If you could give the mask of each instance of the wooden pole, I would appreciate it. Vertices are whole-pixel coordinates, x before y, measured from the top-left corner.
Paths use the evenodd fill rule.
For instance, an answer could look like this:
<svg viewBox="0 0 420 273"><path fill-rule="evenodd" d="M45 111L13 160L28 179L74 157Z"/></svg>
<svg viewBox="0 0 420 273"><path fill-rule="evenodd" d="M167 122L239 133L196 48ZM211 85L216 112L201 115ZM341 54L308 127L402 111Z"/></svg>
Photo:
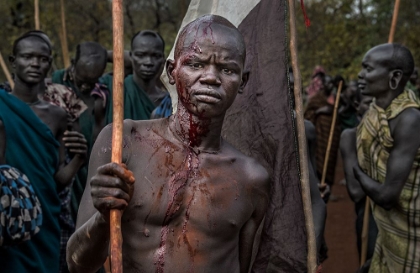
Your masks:
<svg viewBox="0 0 420 273"><path fill-rule="evenodd" d="M326 175L331 148L333 139L336 121L337 117L338 109L343 82L341 81L340 81L338 89L336 96L334 108L333 112L333 116L332 123L330 128L330 132L328 141L327 148L324 161L321 181L321 185L325 185Z"/></svg>
<svg viewBox="0 0 420 273"><path fill-rule="evenodd" d="M65 9L64 0L60 0L61 12L61 34L60 36L62 51L64 66L66 68L70 66L70 61L68 49L67 37L66 24L65 13Z"/></svg>
<svg viewBox="0 0 420 273"><path fill-rule="evenodd" d="M307 248L308 252L307 261L307 273L315 273L317 269L317 257L316 246L315 231L314 227L310 194L308 162L307 153L307 145L304 122L303 113L302 96L301 92L302 88L301 80L301 76L298 64L297 43L296 18L295 11L295 0L288 0L289 6L290 39L290 48L292 68L295 79L294 91L296 116L299 160L299 164L301 176L300 178L301 184L302 200L305 218L307 237Z"/></svg>
<svg viewBox="0 0 420 273"><path fill-rule="evenodd" d="M400 4L400 0L396 0L395 3L393 14L392 22L390 31L389 36L388 43L393 43L394 39L394 36L397 22L399 9Z"/></svg>
<svg viewBox="0 0 420 273"><path fill-rule="evenodd" d="M4 60L1 53L0 54L0 66L1 66L4 73L8 82L9 82L11 88L13 91L14 86L14 82L12 77Z"/></svg>
<svg viewBox="0 0 420 273"><path fill-rule="evenodd" d="M34 0L34 12L35 28L36 30L40 30L40 26L39 9L39 0Z"/></svg>
<svg viewBox="0 0 420 273"><path fill-rule="evenodd" d="M123 33L124 24L123 19L123 0L112 0L112 7L113 33L113 114L112 137L112 154L111 161L117 163L122 163L123 124L123 106L124 108L123 95L124 67L124 56ZM111 266L112 273L122 273L122 244L121 221L122 211L113 209L110 213L110 232Z"/></svg>

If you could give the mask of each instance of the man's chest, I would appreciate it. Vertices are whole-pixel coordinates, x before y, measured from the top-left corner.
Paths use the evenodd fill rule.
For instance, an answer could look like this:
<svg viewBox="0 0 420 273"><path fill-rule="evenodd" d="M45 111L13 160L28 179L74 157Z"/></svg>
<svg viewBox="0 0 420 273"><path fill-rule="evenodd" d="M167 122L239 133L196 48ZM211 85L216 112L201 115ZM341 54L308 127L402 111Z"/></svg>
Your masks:
<svg viewBox="0 0 420 273"><path fill-rule="evenodd" d="M168 149L163 153L157 152L135 169L134 174L136 179L133 197L124 215L128 221L135 219L147 225L158 226L182 226L187 222L191 225L199 226L203 232L211 232L228 227L235 228L240 228L249 217L252 212L252 206L250 198L252 190L243 186L234 168L229 171L229 164L212 164L212 162L204 162L194 154L181 154ZM165 151L164 147L160 148Z"/></svg>

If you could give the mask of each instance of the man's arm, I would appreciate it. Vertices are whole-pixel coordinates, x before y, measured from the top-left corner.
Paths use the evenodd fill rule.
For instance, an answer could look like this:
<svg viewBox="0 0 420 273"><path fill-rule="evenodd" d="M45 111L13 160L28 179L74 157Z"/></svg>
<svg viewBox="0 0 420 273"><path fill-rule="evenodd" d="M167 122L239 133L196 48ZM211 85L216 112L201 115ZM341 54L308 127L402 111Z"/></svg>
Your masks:
<svg viewBox="0 0 420 273"><path fill-rule="evenodd" d="M118 209L122 210L126 208L132 196L134 179L133 174L127 170L124 164L109 163L111 160L111 144L112 126L107 126L99 135L97 140L93 148L90 161L86 188L83 195L77 219L77 229L68 241L67 248L67 261L70 272L85 273L96 272L103 264L108 256L109 238L109 214L111 209Z"/></svg>
<svg viewBox="0 0 420 273"><path fill-rule="evenodd" d="M240 231L239 246L240 273L248 273L252 257L253 245L256 233L265 215L268 206L269 198L269 188L270 184L269 180L269 176L267 172L263 167L258 164L253 164L248 168L259 168L253 170L256 177L250 177L251 181L255 186L252 192L254 201L254 210L250 218L245 224Z"/></svg>
<svg viewBox="0 0 420 273"><path fill-rule="evenodd" d="M67 125L67 116L64 111L59 110L56 114L60 116L60 127L58 133L56 137L60 144L59 151L59 167L54 177L55 180L58 186L59 190L69 185L79 169L85 162L87 155L87 144L86 140L83 135L75 131L66 131ZM66 147L70 153L74 155L70 162L67 165L65 161L66 153Z"/></svg>
<svg viewBox="0 0 420 273"><path fill-rule="evenodd" d="M363 189L360 184L355 177L353 170L355 166L360 166L358 165L357 152L356 128L346 130L341 134L340 145L340 149L343 161L344 170L346 182L347 190L349 195L353 202L358 202L363 199L366 195Z"/></svg>
<svg viewBox="0 0 420 273"><path fill-rule="evenodd" d="M6 146L6 134L3 122L0 118L0 165L5 164L6 164L5 156Z"/></svg>
<svg viewBox="0 0 420 273"><path fill-rule="evenodd" d="M390 122L392 136L394 140L394 145L390 153L387 164L387 170L385 182L382 184L372 179L361 170L359 166L354 167L354 173L367 195L378 205L388 210L393 208L398 202L402 190L408 178L412 168L414 160L420 146L420 139L417 134L420 130L420 112L418 109L410 108L402 112L402 113Z"/></svg>

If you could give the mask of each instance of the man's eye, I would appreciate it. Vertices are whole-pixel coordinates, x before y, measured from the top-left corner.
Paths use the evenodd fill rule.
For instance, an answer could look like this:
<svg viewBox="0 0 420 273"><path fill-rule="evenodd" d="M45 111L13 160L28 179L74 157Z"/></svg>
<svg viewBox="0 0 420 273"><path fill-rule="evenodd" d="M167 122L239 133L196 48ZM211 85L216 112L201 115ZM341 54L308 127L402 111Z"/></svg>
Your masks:
<svg viewBox="0 0 420 273"><path fill-rule="evenodd" d="M44 57L40 59L42 60L41 61L45 63L49 62L49 59Z"/></svg>
<svg viewBox="0 0 420 273"><path fill-rule="evenodd" d="M234 74L233 73L233 71L229 69L225 68L221 71L224 71L222 72L228 75Z"/></svg>
<svg viewBox="0 0 420 273"><path fill-rule="evenodd" d="M203 68L203 65L199 63L193 63L189 65L191 66L190 67L194 68L195 69L199 69Z"/></svg>

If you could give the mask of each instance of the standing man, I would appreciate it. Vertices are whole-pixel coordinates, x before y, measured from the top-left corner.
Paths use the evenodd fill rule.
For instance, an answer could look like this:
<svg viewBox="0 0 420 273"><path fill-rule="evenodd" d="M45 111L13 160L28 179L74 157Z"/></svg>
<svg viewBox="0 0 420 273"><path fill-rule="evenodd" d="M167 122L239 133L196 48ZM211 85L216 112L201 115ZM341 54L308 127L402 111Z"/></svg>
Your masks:
<svg viewBox="0 0 420 273"><path fill-rule="evenodd" d="M372 201L372 211L379 231L369 272L420 272L420 205L419 201L420 189L420 139L418 135L420 128L420 106L418 98L412 91L404 89L414 69L414 62L411 52L406 47L396 44L383 44L373 48L366 53L362 63L362 69L358 76L359 84L362 94L372 96L374 100L357 129L357 156L358 164L354 162L354 176L360 184L352 188L353 196L368 196Z"/></svg>
<svg viewBox="0 0 420 273"><path fill-rule="evenodd" d="M174 273L197 272L249 272L253 243L256 232L264 216L269 200L269 177L267 171L256 161L242 154L221 138L221 131L226 111L232 104L237 94L247 84L248 74L244 73L245 49L243 38L237 28L223 17L207 14L190 23L181 31L175 49L175 60L167 61L167 72L171 84L176 85L179 98L178 111L171 118L146 121L125 120L124 125L124 135L123 164L110 163L111 126L105 127L94 147L89 168L90 185L86 189L82 203L83 210L79 210L78 229L69 241L67 258L71 272L95 272L104 262L108 254L109 238L109 217L110 209L124 210L122 221L124 272L170 272Z"/></svg>
<svg viewBox="0 0 420 273"><path fill-rule="evenodd" d="M44 87L44 80L51 65L51 49L48 42L39 35L29 33L22 36L15 41L13 47L13 54L10 58L11 65L15 73L15 86L10 94L0 89L0 143L6 143L4 154L5 163L20 170L28 177L41 204L43 214L42 225L39 233L30 240L21 244L0 250L1 272L25 273L34 272L47 272L55 273L59 271L60 239L59 217L61 205L57 192L71 183L72 179L77 171L84 163L86 159L86 142L80 133L66 131L67 125L67 115L63 109L39 98L38 93L41 87ZM74 156L69 163L65 165L65 147Z"/></svg>
<svg viewBox="0 0 420 273"><path fill-rule="evenodd" d="M165 43L162 37L154 31L145 30L139 32L132 37L130 55L132 60L133 74L126 77L124 81L124 119L143 120L150 119L152 113L155 108L159 106L162 101L169 92L160 89L157 85L163 69L163 65L165 61L164 54ZM112 122L112 95L107 104L106 123L107 124ZM105 84L112 94L112 76L108 74L101 78L101 83Z"/></svg>
<svg viewBox="0 0 420 273"><path fill-rule="evenodd" d="M334 88L333 79L327 75L323 79L323 88L317 93L310 98L305 110L304 118L313 123L316 129L316 169L319 179L321 179L326 153L329 136L333 117L334 103L334 97L333 92ZM341 131L338 121L335 126L326 175L326 182L329 186L333 185L338 151Z"/></svg>

